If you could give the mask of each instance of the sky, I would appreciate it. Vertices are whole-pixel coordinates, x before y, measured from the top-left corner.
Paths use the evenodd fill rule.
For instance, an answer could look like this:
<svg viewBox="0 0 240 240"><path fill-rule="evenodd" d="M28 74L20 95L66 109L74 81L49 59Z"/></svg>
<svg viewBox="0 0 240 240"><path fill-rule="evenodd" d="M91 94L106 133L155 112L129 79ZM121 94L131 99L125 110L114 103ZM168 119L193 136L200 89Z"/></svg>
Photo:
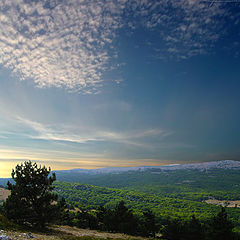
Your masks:
<svg viewBox="0 0 240 240"><path fill-rule="evenodd" d="M227 159L240 160L240 93L240 1L157 0L0 0L0 177L10 177L12 169L20 162L31 160L50 167L54 170L61 169L160 165L212 161Z"/></svg>

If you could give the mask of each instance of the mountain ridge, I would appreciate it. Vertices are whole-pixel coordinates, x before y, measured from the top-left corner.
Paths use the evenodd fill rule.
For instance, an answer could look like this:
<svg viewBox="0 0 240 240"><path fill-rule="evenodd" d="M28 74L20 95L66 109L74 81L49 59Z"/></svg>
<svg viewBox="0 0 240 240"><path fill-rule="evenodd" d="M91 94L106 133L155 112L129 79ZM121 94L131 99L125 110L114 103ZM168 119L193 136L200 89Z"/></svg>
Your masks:
<svg viewBox="0 0 240 240"><path fill-rule="evenodd" d="M220 160L218 161L207 162L199 163L177 164L164 165L160 166L148 166L126 167L110 167L94 169L81 169L79 168L67 170L61 170L51 171L56 173L57 174L57 178L61 180L67 180L69 176L81 177L100 176L106 174L118 174L130 172L144 172L148 170L155 170L159 171L159 170L164 172L166 171L181 170L194 170L206 171L212 169L233 169L240 170L240 161L232 160ZM10 178L0 178L0 185L5 186L7 185L7 181L14 181Z"/></svg>
<svg viewBox="0 0 240 240"><path fill-rule="evenodd" d="M144 171L150 169L171 170L189 169L193 169L206 170L215 168L230 169L240 169L240 162L235 160L221 160L217 161L198 163L176 164L163 165L159 166L148 166L126 167L109 167L94 169L84 169L78 168L67 170L57 170L54 172L59 173L73 173L86 174L93 175L98 174L115 173L119 173L131 171Z"/></svg>

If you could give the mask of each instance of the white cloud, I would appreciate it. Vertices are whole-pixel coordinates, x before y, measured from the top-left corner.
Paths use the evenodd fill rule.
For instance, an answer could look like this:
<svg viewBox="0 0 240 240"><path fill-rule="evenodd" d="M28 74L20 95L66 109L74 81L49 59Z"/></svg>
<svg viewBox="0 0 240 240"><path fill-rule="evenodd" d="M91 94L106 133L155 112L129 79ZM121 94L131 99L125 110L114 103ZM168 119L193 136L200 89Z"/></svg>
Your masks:
<svg viewBox="0 0 240 240"><path fill-rule="evenodd" d="M142 0L137 1L129 1L130 5L129 7L134 11L135 23L131 22L129 27L135 29L139 24L156 33L161 40L161 46L157 45L156 47L159 53L159 58L173 57L180 59L188 58L195 55L205 54L212 50L216 42L220 39L227 33L226 24L227 20L233 22L239 18L236 13L232 15L230 9L226 7L224 2L219 2L210 6L207 2L196 0L182 0L176 1L160 0L158 1Z"/></svg>
<svg viewBox="0 0 240 240"><path fill-rule="evenodd" d="M81 91L89 94L98 92L103 80L103 73L107 70L115 69L110 64L111 55L118 55L110 52L115 51L113 41L116 37L116 30L127 25L133 31L139 27L144 27L155 32L163 42L163 46L153 45L157 49L161 57L168 55L179 58L187 58L197 54L207 53L218 39L224 35L226 31L223 26L226 18L238 24L237 17L231 15L220 3L210 6L198 0L185 0L173 1L163 0L159 1L145 0L91 0L85 1L73 0L69 1L65 0L60 1L54 0L31 1L17 0L6 0L0 2L0 64L11 70L23 80L33 80L38 87L63 87L75 91Z"/></svg>
<svg viewBox="0 0 240 240"><path fill-rule="evenodd" d="M102 80L102 74L105 70L109 60L109 56L107 48L114 37L114 29L118 28L121 24L119 17L124 1L80 1L76 0L70 1L39 1L9 0L0 2L0 63L10 69L24 80L32 78L38 87L64 87L74 90L80 90L90 93L95 92Z"/></svg>

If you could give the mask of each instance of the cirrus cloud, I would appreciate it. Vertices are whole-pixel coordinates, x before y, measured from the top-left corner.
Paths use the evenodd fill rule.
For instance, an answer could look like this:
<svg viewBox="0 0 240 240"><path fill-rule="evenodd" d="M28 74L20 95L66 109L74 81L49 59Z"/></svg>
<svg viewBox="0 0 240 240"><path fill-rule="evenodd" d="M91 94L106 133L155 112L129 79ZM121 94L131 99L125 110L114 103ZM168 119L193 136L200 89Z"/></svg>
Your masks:
<svg viewBox="0 0 240 240"><path fill-rule="evenodd" d="M119 132L107 130L95 129L83 129L75 127L65 126L47 126L41 123L37 122L21 117L17 117L17 121L22 125L24 125L33 130L35 132L26 134L28 138L36 139L40 139L50 141L59 141L77 143L100 142L114 142L132 146L137 147L144 147L148 148L151 146L144 141L148 138L152 138L157 137L160 141L172 134L174 132L160 129L151 129L139 130L124 132Z"/></svg>

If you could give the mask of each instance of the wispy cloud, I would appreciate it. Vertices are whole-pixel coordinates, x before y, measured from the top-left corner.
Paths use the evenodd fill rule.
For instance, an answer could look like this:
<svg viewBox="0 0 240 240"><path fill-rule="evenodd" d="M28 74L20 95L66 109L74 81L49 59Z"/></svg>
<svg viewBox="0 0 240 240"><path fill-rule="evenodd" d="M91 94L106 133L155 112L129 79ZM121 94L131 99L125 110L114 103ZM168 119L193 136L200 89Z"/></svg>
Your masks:
<svg viewBox="0 0 240 240"><path fill-rule="evenodd" d="M73 142L80 143L84 143L90 141L101 141L102 139L94 137L89 136L91 135L86 136L86 134L77 134L71 133L71 129L67 129L67 127L60 126L56 127L51 126L47 126L38 122L32 121L28 119L20 117L17 117L18 121L31 129L35 131L35 133L33 134L28 134L27 136L31 138L38 139L48 140L59 141Z"/></svg>
<svg viewBox="0 0 240 240"><path fill-rule="evenodd" d="M132 146L139 147L149 147L149 143L148 145L145 140L147 138L157 137L159 141L160 140L174 133L172 132L159 129L135 130L123 132L109 131L110 130L105 131L96 129L81 129L73 126L69 127L65 126L47 126L38 122L33 121L21 117L17 117L18 121L34 131L35 132L27 135L28 137L34 139L39 139L53 141L60 141L78 143L85 143L93 141L98 142L104 141L107 142L116 142Z"/></svg>
<svg viewBox="0 0 240 240"><path fill-rule="evenodd" d="M44 160L56 160L63 161L63 163L67 159L71 159L72 161L76 161L79 159L84 159L87 161L90 159L104 159L104 154L98 153L94 153L80 152L65 150L61 148L62 149L53 149L47 150L38 146L39 147L32 147L30 148L26 146L18 146L11 147L3 145L0 145L0 152L1 156L0 158L3 162L4 159L12 159L16 160L18 159L23 160L23 159Z"/></svg>

